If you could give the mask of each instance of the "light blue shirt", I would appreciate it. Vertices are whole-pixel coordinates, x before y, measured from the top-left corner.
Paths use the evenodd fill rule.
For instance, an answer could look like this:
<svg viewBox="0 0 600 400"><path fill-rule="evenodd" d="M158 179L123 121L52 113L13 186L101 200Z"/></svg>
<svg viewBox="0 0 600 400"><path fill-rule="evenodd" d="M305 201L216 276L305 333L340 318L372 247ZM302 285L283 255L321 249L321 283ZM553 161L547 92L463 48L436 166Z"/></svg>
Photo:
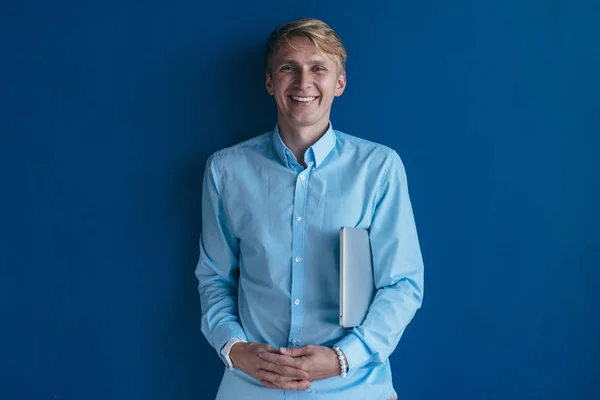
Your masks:
<svg viewBox="0 0 600 400"><path fill-rule="evenodd" d="M217 353L232 338L239 337L251 342L267 343L275 347L298 347L311 344L329 346L337 344L347 357L350 370L345 380L338 376L313 382L308 391L286 391L267 388L238 369L225 371L216 399L379 399L386 400L393 392L389 357L422 301L423 291L423 264L403 165L397 153L390 148L333 130L330 123L329 129L305 154L306 169L300 165L281 139L278 129L214 153L207 162L203 185L202 208L203 223L200 244L200 258L196 269L202 310L202 331ZM376 294L365 320L360 326L350 329L339 326L339 236L341 227L368 228L370 233Z"/></svg>

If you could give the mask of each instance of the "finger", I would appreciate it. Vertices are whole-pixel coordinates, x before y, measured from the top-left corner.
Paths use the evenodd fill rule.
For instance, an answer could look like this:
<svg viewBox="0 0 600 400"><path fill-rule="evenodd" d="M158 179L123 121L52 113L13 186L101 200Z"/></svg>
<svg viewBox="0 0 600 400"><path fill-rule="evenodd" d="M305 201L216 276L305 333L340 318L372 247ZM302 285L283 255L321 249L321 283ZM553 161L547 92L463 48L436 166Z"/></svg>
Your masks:
<svg viewBox="0 0 600 400"><path fill-rule="evenodd" d="M279 349L280 353L291 357L297 357L307 355L311 353L312 351L312 346L309 345L297 348L287 348L283 347Z"/></svg>
<svg viewBox="0 0 600 400"><path fill-rule="evenodd" d="M280 376L298 380L308 379L309 375L307 371L291 367L285 366L280 366L273 364L268 364L261 366L261 369L270 372L280 375Z"/></svg>
<svg viewBox="0 0 600 400"><path fill-rule="evenodd" d="M297 380L297 379L289 377L286 377L273 372L262 369L260 369L256 371L256 376L262 380L266 380L278 385L285 383L290 381Z"/></svg>
<svg viewBox="0 0 600 400"><path fill-rule="evenodd" d="M284 366L280 366L276 367L274 372L279 374L280 375L287 377L293 378L297 380L303 380L308 379L309 375L307 371L303 371L303 370L292 367Z"/></svg>
<svg viewBox="0 0 600 400"><path fill-rule="evenodd" d="M275 353L279 354L279 350L270 345L266 344L260 344L256 349L256 353L267 352Z"/></svg>
<svg viewBox="0 0 600 400"><path fill-rule="evenodd" d="M265 386L274 389L281 389L280 387L269 381L263 380L261 380L260 383Z"/></svg>
<svg viewBox="0 0 600 400"><path fill-rule="evenodd" d="M310 389L310 381L290 381L279 385L269 381L265 380L261 380L260 383L265 386L275 389L292 390L306 390Z"/></svg>
<svg viewBox="0 0 600 400"><path fill-rule="evenodd" d="M281 366L287 366L299 369L301 369L302 364L302 360L298 359L288 356L280 354L264 352L256 355L260 358L273 364Z"/></svg>
<svg viewBox="0 0 600 400"><path fill-rule="evenodd" d="M272 346L267 344L265 347L267 351L275 353L279 352L278 351L278 349L277 349Z"/></svg>

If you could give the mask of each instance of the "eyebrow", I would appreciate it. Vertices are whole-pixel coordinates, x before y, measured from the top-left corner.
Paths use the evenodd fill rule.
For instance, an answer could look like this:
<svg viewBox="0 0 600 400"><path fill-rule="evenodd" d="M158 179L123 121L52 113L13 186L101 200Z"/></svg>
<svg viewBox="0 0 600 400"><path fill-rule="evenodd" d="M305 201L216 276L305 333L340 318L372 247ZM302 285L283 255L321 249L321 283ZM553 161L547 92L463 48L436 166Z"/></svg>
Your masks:
<svg viewBox="0 0 600 400"><path fill-rule="evenodd" d="M313 60L309 60L308 63L309 65L322 64L326 64L326 60L322 59L311 59ZM291 59L287 59L289 60L284 60L278 65L286 64L299 65L300 63L295 60Z"/></svg>

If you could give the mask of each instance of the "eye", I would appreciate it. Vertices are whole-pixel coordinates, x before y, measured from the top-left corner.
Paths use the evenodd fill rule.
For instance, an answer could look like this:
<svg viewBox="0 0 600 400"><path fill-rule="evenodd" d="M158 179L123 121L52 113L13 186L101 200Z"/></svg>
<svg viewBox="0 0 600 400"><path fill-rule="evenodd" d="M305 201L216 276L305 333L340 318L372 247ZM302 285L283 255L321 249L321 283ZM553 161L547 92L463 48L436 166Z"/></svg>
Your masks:
<svg viewBox="0 0 600 400"><path fill-rule="evenodd" d="M315 66L314 68L313 66L313 71L318 72L327 72L327 69L323 66Z"/></svg>
<svg viewBox="0 0 600 400"><path fill-rule="evenodd" d="M280 68L280 71L294 71L294 67L290 65L285 65Z"/></svg>

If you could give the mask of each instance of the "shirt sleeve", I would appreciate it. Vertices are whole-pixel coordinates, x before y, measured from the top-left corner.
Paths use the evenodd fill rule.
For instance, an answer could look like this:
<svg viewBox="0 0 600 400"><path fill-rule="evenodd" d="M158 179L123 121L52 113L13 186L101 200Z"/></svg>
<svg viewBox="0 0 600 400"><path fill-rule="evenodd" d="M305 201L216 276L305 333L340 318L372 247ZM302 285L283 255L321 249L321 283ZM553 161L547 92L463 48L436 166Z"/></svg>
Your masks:
<svg viewBox="0 0 600 400"><path fill-rule="evenodd" d="M198 287L202 310L201 329L208 341L218 353L229 340L236 337L248 341L240 322L237 307L237 293L239 274L239 240L233 233L225 211L223 202L219 193L217 168L214 154L207 162L203 181L202 198L202 232L200 238L200 254L195 273L199 283Z"/></svg>
<svg viewBox="0 0 600 400"><path fill-rule="evenodd" d="M383 363L395 349L405 329L421 305L423 296L424 268L411 204L407 184L407 178L403 164L396 152L392 151L381 184L375 211L370 228L370 236L375 285L377 290L364 322L350 331L336 344L344 353L348 361L349 371L362 367L374 367Z"/></svg>

